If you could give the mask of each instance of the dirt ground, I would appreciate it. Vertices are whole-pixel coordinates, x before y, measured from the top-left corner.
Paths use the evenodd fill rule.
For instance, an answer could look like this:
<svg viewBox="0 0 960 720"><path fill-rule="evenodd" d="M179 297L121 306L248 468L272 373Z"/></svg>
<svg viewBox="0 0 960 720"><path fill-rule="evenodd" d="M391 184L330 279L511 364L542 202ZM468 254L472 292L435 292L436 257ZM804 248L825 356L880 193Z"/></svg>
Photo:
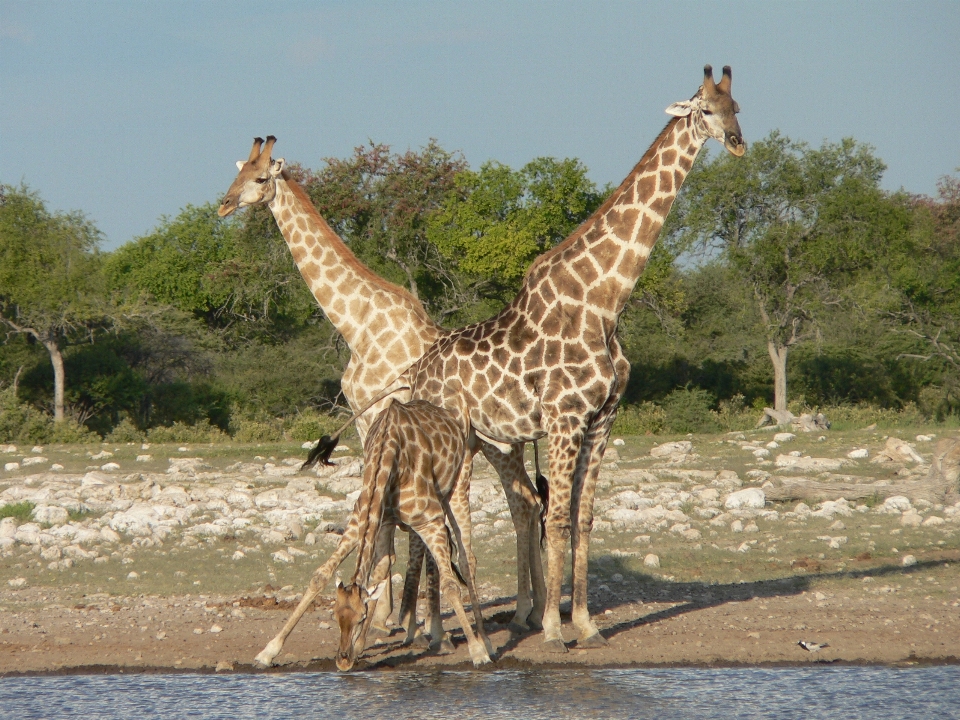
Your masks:
<svg viewBox="0 0 960 720"><path fill-rule="evenodd" d="M497 655L491 668L570 665L614 667L677 665L796 664L826 662L899 664L960 662L960 540L953 520L930 527L905 524L900 515L879 513L875 505L828 518L793 513L794 503L772 506L776 514L742 518L754 526L735 530L736 518L712 522L680 494L689 490L694 498L720 468L732 468L742 476L763 465L724 438L693 439L699 453L670 468L651 459L652 438L629 439L619 447L619 463L605 466L597 507L614 519L617 493L630 486L651 497L672 488L677 506L690 520L679 528L646 530L598 521L591 550L591 611L609 645L600 649L577 649L566 596L561 607L569 653L544 653L539 633L511 634L508 628L516 588L513 533L503 515L475 540L483 613ZM289 541L297 562L278 562L252 548L256 539L226 536L188 543L173 539L149 548L121 540L102 562L80 561L67 569L50 570L29 546L16 545L0 563L0 673L175 671L272 672L307 669L331 671L338 633L331 616L332 586L294 631L272 670L256 670L252 660L284 622L311 571L327 557L337 536L316 526L317 544ZM469 668L469 657L454 617L447 610L444 625L453 635L457 650L448 656L402 645L399 632L370 644L359 669ZM881 447L884 438L862 433L830 437L831 455L840 456L852 445ZM825 444L799 438L790 446L825 455ZM479 469L478 477L494 498L495 480ZM799 640L828 645L816 653L799 647ZM258 453L296 453L297 448L258 448ZM657 553L659 568L643 563L649 553ZM881 472L862 464L846 472ZM396 572L404 572L402 542ZM941 505L923 512L944 515ZM259 491L274 479L257 480ZM689 536L690 523L703 537ZM235 461L238 450L219 464Z"/></svg>

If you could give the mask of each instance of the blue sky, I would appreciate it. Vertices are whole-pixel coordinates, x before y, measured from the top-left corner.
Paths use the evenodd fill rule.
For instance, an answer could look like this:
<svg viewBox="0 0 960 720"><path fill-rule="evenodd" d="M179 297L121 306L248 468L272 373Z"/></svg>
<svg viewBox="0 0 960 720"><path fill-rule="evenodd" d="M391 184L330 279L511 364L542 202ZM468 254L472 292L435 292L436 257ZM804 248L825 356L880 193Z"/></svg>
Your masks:
<svg viewBox="0 0 960 720"><path fill-rule="evenodd" d="M277 135L276 156L317 168L325 157L343 157L368 140L387 143L397 150L420 147L433 136L447 149L462 151L474 167L491 158L517 167L538 156L579 157L597 183L620 182L666 122L665 107L696 92L704 63L733 66L733 94L741 106L740 122L748 143L776 130L814 145L848 136L872 145L888 165L884 186L933 195L938 178L960 167L960 5L956 2L469 2L259 2L202 0L150 2L0 1L0 183L29 183L55 210L83 210L106 235L106 249L151 231L163 215L175 215L184 205L218 200L235 176L235 161L247 155L253 135Z"/></svg>

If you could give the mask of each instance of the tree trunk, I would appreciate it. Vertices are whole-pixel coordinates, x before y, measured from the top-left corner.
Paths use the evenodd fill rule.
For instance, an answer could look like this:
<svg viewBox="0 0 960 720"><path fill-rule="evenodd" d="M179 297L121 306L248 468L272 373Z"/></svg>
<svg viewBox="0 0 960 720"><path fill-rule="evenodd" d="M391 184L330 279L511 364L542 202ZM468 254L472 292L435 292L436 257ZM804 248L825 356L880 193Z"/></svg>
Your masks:
<svg viewBox="0 0 960 720"><path fill-rule="evenodd" d="M62 422L64 419L64 398L65 376L64 365L62 355L56 342L54 339L44 339L42 342L49 352L54 372L54 422Z"/></svg>
<svg viewBox="0 0 960 720"><path fill-rule="evenodd" d="M768 341L768 352L772 362L774 371L774 409L780 412L787 412L787 385L786 366L788 351L788 347L783 345L779 345L773 341Z"/></svg>

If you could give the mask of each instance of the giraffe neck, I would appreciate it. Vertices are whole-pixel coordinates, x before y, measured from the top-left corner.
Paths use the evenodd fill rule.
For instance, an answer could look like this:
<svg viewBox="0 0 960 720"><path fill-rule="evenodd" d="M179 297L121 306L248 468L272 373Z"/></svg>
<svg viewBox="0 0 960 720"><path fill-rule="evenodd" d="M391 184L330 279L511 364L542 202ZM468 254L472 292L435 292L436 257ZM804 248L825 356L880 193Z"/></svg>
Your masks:
<svg viewBox="0 0 960 720"><path fill-rule="evenodd" d="M672 118L632 171L611 196L565 241L536 260L525 277L524 290L541 292L544 283L549 281L553 292L570 300L585 302L600 310L608 310L614 318L618 316L633 289L658 238L664 222L681 186L707 138L703 129L696 126L690 117Z"/></svg>
<svg viewBox="0 0 960 720"><path fill-rule="evenodd" d="M303 189L285 173L276 179L276 193L269 206L302 276L326 315L355 354L364 355L366 340L371 335L366 331L372 314L387 314L393 317L402 317L401 325L411 326L425 335L434 335L436 326L423 309L422 304L406 290L381 278L364 266L316 210ZM398 316L390 311L399 307L402 311Z"/></svg>
<svg viewBox="0 0 960 720"><path fill-rule="evenodd" d="M365 450L363 484L356 506L359 510L358 517L358 545L356 565L352 583L366 586L373 568L373 559L377 536L382 524L388 487L400 449L392 426L397 422L397 404L392 404L381 414L377 428L371 428L370 437L375 439Z"/></svg>

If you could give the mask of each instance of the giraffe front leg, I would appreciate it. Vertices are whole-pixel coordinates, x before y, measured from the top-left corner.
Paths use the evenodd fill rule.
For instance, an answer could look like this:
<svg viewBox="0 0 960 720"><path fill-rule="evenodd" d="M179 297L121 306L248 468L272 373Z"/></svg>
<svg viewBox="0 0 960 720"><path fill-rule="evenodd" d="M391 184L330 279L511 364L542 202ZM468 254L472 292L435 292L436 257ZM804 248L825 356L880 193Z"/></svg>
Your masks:
<svg viewBox="0 0 960 720"><path fill-rule="evenodd" d="M423 634L418 632L417 615L417 606L419 591L419 584L426 548L419 536L414 532L409 532L409 545L408 562L399 615L399 623L406 631L404 646L425 640Z"/></svg>
<svg viewBox="0 0 960 720"><path fill-rule="evenodd" d="M546 532L548 565L546 605L543 624L544 646L547 651L561 653L568 652L561 632L560 605L566 548L571 538L571 504L574 474L583 436L567 423L551 429L548 440L549 456L550 500L546 520Z"/></svg>
<svg viewBox="0 0 960 720"><path fill-rule="evenodd" d="M394 605L392 583L388 582L384 589L384 593L377 602L369 627L375 636L389 636L391 632L389 618L393 611ZM389 578L391 570L396 558L394 546L395 525L381 527L381 535L387 535L379 546L382 558L386 558L387 564L386 577ZM378 535L378 543L381 542Z"/></svg>
<svg viewBox="0 0 960 720"><path fill-rule="evenodd" d="M352 514L348 526L340 540L332 556L319 568L313 574L302 599L280 631L255 658L255 664L264 667L270 667L281 650L286 639L313 602L326 585L343 560L356 546L358 542L358 529L355 514Z"/></svg>
<svg viewBox="0 0 960 720"><path fill-rule="evenodd" d="M594 419L588 431L580 457L574 482L574 492L572 498L572 506L575 515L572 530L573 565L572 620L579 633L577 647L587 649L604 647L608 644L591 618L588 607L588 564L590 537L592 531L594 499L604 451L616 415L615 408L620 395L616 395Z"/></svg>
<svg viewBox="0 0 960 720"><path fill-rule="evenodd" d="M473 631L462 603L459 583L453 571L451 561L447 530L445 523L440 520L431 522L417 530L423 539L434 558L439 571L441 592L453 608L466 638L471 659L475 667L492 662L486 646ZM479 627L482 633L482 621Z"/></svg>
<svg viewBox="0 0 960 720"><path fill-rule="evenodd" d="M452 654L456 650L449 636L443 628L440 600L440 573L435 559L432 553L428 550L426 554L427 609L424 624L430 637L429 648L434 652L441 655Z"/></svg>
<svg viewBox="0 0 960 720"><path fill-rule="evenodd" d="M509 627L512 632L521 633L541 627L546 590L544 585L538 541L539 535L539 503L534 489L524 467L522 444L514 445L510 453L505 454L486 443L481 447L485 456L497 472L509 506L517 538L517 606ZM531 605L531 579L533 600Z"/></svg>

